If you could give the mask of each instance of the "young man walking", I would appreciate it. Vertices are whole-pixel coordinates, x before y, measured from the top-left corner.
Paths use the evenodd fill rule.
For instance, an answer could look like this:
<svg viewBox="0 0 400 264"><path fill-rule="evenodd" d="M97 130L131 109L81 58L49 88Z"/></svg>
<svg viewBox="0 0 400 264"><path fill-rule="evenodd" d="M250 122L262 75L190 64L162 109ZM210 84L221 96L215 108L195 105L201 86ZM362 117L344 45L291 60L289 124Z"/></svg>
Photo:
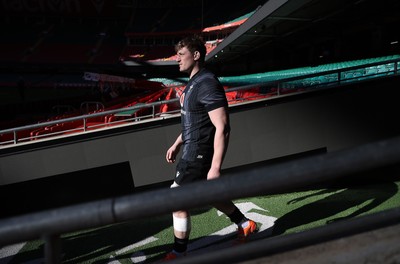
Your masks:
<svg viewBox="0 0 400 264"><path fill-rule="evenodd" d="M174 163L178 152L182 149L182 155L176 167L176 175L172 187L176 187L199 180L211 180L220 177L222 164L228 145L230 129L228 110L228 105L224 89L215 75L204 67L206 52L205 42L198 36L183 38L175 47L179 71L189 74L189 81L180 98L182 131L173 144L167 151L166 156L167 162ZM189 211L182 211L173 212L174 241L173 250L165 256L165 261L186 255L187 248L191 226ZM230 201L212 205L228 216L230 220L238 225L238 240L243 243L249 235L257 231L257 226L255 222L246 218L238 208Z"/></svg>

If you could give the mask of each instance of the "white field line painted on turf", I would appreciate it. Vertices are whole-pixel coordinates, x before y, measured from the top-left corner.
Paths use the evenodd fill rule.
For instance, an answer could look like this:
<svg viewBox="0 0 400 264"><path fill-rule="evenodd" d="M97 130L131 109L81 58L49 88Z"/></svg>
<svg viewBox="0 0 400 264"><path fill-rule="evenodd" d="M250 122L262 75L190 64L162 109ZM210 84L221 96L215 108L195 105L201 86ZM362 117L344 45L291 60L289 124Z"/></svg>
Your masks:
<svg viewBox="0 0 400 264"><path fill-rule="evenodd" d="M237 228L235 223L218 231L208 235L189 244L187 250L196 254L204 250L209 250L211 245L213 250L214 249L226 247L232 245L232 241L229 241L215 245L212 245L219 241L230 237L236 234ZM269 211L258 206L251 202L245 202L243 203L237 203L236 206L249 218L257 222L259 226L259 232L266 230L272 227L276 219L275 217L268 216L258 213L249 211L256 210L267 212ZM115 255L111 256L108 264L122 264L116 258L117 256L125 253L135 249L136 248L147 245L153 242L159 240L153 236L123 248L115 252ZM143 263L147 258L143 251L139 251L132 254L131 259L132 263ZM217 215L220 216L225 215L221 212L217 210Z"/></svg>
<svg viewBox="0 0 400 264"><path fill-rule="evenodd" d="M188 254L195 255L202 254L211 250L216 250L231 247L237 245L235 240L228 240L228 241L217 243L214 244L207 246L207 243L203 243L204 246L201 247L197 249L198 248L191 248L189 244L190 251L189 249ZM266 237L271 234L272 228L271 227L270 232L266 231L266 232L261 233L261 229L266 230L268 230L268 225L263 224L262 227L258 233L254 234L250 237L250 241L251 240L259 238ZM208 236L203 239L205 240L209 239L210 236ZM228 238L225 236L220 238L220 240L224 238ZM217 241L219 240L215 239L213 240Z"/></svg>
<svg viewBox="0 0 400 264"><path fill-rule="evenodd" d="M243 203L239 203L235 204L243 214L245 214L249 212L254 209L262 211L269 212L269 211L265 209L258 206L251 202L245 202ZM220 216L224 214L222 212L218 210L217 212L219 217Z"/></svg>
<svg viewBox="0 0 400 264"><path fill-rule="evenodd" d="M0 248L0 264L5 264L9 263L14 256L21 250L26 243L27 242L22 242L24 243L20 243L7 246Z"/></svg>
<svg viewBox="0 0 400 264"><path fill-rule="evenodd" d="M221 230L211 234L190 244L187 250L196 254L205 251L209 250L210 248L214 249L224 248L233 245L233 241L229 241L221 243L217 245L211 245L219 241L227 238L236 234L237 229L236 224L233 224ZM270 229L271 231L275 221L277 218L260 214L253 212L248 212L254 209L262 211L268 211L250 202L249 202L235 204L248 218L253 220L258 223L259 230L258 234L252 235L255 237L263 231ZM219 211L216 213L220 216L225 215ZM266 236L269 234L269 232L265 232L261 235Z"/></svg>
<svg viewBox="0 0 400 264"><path fill-rule="evenodd" d="M235 235L236 229L236 224L233 224L229 226L211 234L207 235L207 236L193 242L188 245L188 252L194 251L199 249L213 244L221 240L225 239L229 237L233 237Z"/></svg>
<svg viewBox="0 0 400 264"><path fill-rule="evenodd" d="M145 252L140 251L138 252L134 252L136 253L132 254L131 259L132 263L143 263L147 260L147 256L143 253Z"/></svg>
<svg viewBox="0 0 400 264"><path fill-rule="evenodd" d="M276 218L249 211L253 210L253 209L267 212L269 211L260 207L251 202L237 203L236 206L249 218L262 225L259 226L259 232L266 230L272 227ZM189 245L189 251L195 251L200 254L199 249L207 246L234 235L236 232L236 225L233 224L209 235L194 242ZM110 256L108 264L121 264L115 257L158 240L156 237L150 237L143 240L123 248L115 252L115 255ZM19 252L26 243L20 243L13 245L7 246L0 249L0 264L6 264L10 262L13 257ZM143 263L147 258L143 252L139 251L132 254L131 259L132 263ZM225 247L233 242L229 241L216 246L214 244L213 248ZM28 262L31 263L41 263L42 259L39 259ZM222 216L223 212L217 211L218 216Z"/></svg>
<svg viewBox="0 0 400 264"><path fill-rule="evenodd" d="M252 210L257 210L266 212L270 212L269 211L265 209L258 206L251 202L245 202L243 203L239 203L235 205L242 211L242 212L247 218L251 219L261 225L258 225L259 230L258 231L260 232L272 227L274 223L277 218L253 212L249 212ZM219 217L220 216L224 214L223 213L219 211L218 212Z"/></svg>
<svg viewBox="0 0 400 264"><path fill-rule="evenodd" d="M109 261L108 264L120 264L120 262L114 258L117 256L123 254L132 250L151 243L158 240L158 238L152 236L143 240L125 247L115 252L115 256L111 256ZM138 251L140 252L136 252L132 255L131 259L133 263L140 263L146 260L146 255L142 252Z"/></svg>
<svg viewBox="0 0 400 264"><path fill-rule="evenodd" d="M132 250L133 249L146 245L158 240L158 238L152 236L152 237L147 238L143 240L133 244L125 247L115 252L117 256L118 255L123 254L127 252Z"/></svg>

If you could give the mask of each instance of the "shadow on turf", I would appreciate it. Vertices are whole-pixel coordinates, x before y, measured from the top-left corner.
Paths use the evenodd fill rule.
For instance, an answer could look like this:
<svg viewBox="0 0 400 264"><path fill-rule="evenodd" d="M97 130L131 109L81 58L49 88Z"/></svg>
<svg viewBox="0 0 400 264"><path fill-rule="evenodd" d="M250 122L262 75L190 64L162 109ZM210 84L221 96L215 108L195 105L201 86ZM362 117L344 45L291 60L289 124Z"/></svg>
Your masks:
<svg viewBox="0 0 400 264"><path fill-rule="evenodd" d="M124 263L132 257L132 250L128 250L117 255L116 252L162 231L171 228L170 238L171 244L166 244L158 246L146 247L145 253L148 258L145 262L148 263L161 258L163 253L169 252L172 247L173 236L172 231L172 218L170 214L160 216L126 222L88 230L69 234L62 236L61 243L62 263L111 263L112 259ZM44 253L44 245L42 242L37 248L29 249L19 253L14 257L10 259L4 259L0 257L0 264L3 261L8 264L26 263L29 259L33 263L43 263ZM201 214L213 208L211 207L205 207L191 210L192 215ZM114 255L114 259L110 258Z"/></svg>
<svg viewBox="0 0 400 264"><path fill-rule="evenodd" d="M126 260L132 257L132 250L127 250L126 252L116 255L117 252L135 243L143 240L164 230L171 228L170 238L168 238L172 243L173 239L172 228L172 218L170 214L122 223L97 229L63 238L63 251L66 253L63 258L63 263L110 263L111 259L103 256L114 256L116 260ZM168 252L172 249L172 244L166 244L165 245L148 247L144 250L147 257L146 264L155 259L160 258L160 253ZM213 208L211 207L204 207L191 210L191 215L201 214ZM101 260L95 261L96 257L98 259L102 258ZM154 258L150 256L155 255Z"/></svg>
<svg viewBox="0 0 400 264"><path fill-rule="evenodd" d="M322 199L305 205L289 212L276 220L273 228L272 236L280 235L286 232L287 230L316 221L328 219L326 224L337 221L352 218L368 212L377 207L395 195L399 191L397 185L392 182L375 183L371 183L367 185L357 186L352 185L347 188L330 188L322 190L318 192L289 201L288 203L294 203L303 202L314 196L327 195ZM351 213L342 217L334 218L330 218L342 213L342 215L345 211L353 209Z"/></svg>
<svg viewBox="0 0 400 264"><path fill-rule="evenodd" d="M343 182L331 184L318 192L289 201L291 203L305 202L315 196L324 195L324 198L307 204L289 212L276 220L272 231L269 229L257 234L258 238L280 235L293 228L328 218L327 223L355 217L374 209L395 195L399 190L393 180L399 180L400 171L398 167L393 171L382 170L369 173L357 181ZM69 235L62 238L63 263L109 263L111 259L103 256L111 256L117 251L134 243L173 226L170 214L147 219L118 224ZM19 253L9 264L25 262L29 260L34 260L43 255L43 243L41 247ZM172 244L166 244L145 248L145 254L152 257L147 258L146 263L150 263L161 258L161 253L170 251ZM130 259L132 252L130 250L115 257L116 260ZM352 212L341 218L334 218L335 215L342 213L353 208ZM200 214L212 208L202 208L193 211L193 214ZM229 234L220 242L224 243L231 239ZM215 245L218 249L220 243L209 246L211 250ZM171 233L171 243L173 239ZM145 232L138 232L144 230Z"/></svg>
<svg viewBox="0 0 400 264"><path fill-rule="evenodd" d="M289 201L289 203L307 203L305 205L289 212L276 220L273 228L265 230L257 234L255 239L259 239L279 235L284 233L290 229L321 220L327 219L327 223L355 217L368 212L379 206L399 192L397 184L389 180L383 181L371 180L371 177L375 179L387 179L388 171L368 172L368 179L361 182L340 182L312 194L308 195ZM153 219L143 221L138 224L122 224L101 230L73 237L68 241L72 247L79 250L79 252L71 252L70 256L78 256L75 258L69 258L71 263L76 261L81 262L90 261L104 255L112 253L132 244L135 241L140 241L146 237L138 237L134 230L148 230L147 235L155 234L164 229L171 227L172 223L171 217L168 215L155 218L157 225L153 225L150 223ZM169 252L172 248L172 244L159 245L147 247L144 251L147 257L146 263L151 263L160 259L163 253ZM208 246L194 250L194 254L200 253L205 250L212 250L232 246L232 234L228 234L222 238L218 238L219 242L212 243ZM116 256L116 260L130 259L132 255L132 251ZM321 195L325 198L308 203L307 200ZM193 214L199 214L211 208L204 208L199 210L194 210ZM340 218L335 218L336 215L343 214L348 210L352 212ZM110 260L104 260L90 263L106 263ZM397 174L389 179L398 179ZM78 240L81 240L78 244L83 246L77 246ZM101 242L101 239L110 239Z"/></svg>

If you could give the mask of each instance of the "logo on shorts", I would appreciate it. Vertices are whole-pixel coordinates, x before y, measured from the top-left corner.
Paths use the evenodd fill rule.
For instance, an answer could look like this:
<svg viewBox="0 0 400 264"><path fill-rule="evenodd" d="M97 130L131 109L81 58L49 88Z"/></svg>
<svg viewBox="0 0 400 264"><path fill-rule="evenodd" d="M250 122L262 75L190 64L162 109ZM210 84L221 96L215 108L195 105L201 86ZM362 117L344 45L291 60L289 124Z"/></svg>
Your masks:
<svg viewBox="0 0 400 264"><path fill-rule="evenodd" d="M199 155L198 154L197 159L202 159L203 157L203 155Z"/></svg>

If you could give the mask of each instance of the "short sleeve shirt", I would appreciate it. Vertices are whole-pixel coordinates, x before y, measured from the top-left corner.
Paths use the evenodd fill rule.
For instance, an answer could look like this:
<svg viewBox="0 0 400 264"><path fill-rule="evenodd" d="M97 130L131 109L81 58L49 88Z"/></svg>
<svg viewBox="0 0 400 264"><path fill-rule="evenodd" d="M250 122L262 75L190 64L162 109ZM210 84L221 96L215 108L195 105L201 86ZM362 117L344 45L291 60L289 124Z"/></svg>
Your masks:
<svg viewBox="0 0 400 264"><path fill-rule="evenodd" d="M208 112L221 107L227 107L228 105L224 89L215 75L206 69L202 69L190 79L180 98L181 110L182 137L183 141L183 154L182 158L186 160L192 161L199 157L204 158L212 156L213 152L213 145L215 132L215 128L209 117Z"/></svg>

